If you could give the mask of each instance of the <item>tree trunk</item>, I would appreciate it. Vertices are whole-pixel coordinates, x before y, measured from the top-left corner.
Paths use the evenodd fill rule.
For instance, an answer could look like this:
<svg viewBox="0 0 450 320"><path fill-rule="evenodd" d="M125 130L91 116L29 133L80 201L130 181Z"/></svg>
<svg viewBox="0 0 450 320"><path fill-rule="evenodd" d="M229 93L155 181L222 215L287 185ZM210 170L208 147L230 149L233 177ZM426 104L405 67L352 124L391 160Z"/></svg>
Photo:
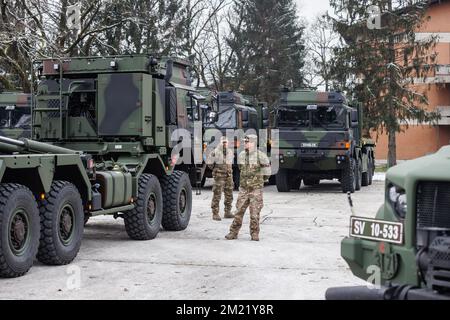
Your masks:
<svg viewBox="0 0 450 320"><path fill-rule="evenodd" d="M389 139L388 148L388 167L390 168L396 166L397 162L396 142L397 124L396 106L394 106L394 97L396 96L395 83L395 76L392 68L390 68L389 75L389 90L388 94L389 106L387 111L389 114L389 122L387 123L388 131L388 141ZM395 64L395 43L394 36L392 33L389 37L389 41L388 45L389 51L389 56L388 56L390 64ZM392 0L388 0L388 12L392 12Z"/></svg>
<svg viewBox="0 0 450 320"><path fill-rule="evenodd" d="M389 128L388 131L388 166L389 168L393 167L397 165L397 155L396 140L396 136L397 132L396 132L395 128Z"/></svg>

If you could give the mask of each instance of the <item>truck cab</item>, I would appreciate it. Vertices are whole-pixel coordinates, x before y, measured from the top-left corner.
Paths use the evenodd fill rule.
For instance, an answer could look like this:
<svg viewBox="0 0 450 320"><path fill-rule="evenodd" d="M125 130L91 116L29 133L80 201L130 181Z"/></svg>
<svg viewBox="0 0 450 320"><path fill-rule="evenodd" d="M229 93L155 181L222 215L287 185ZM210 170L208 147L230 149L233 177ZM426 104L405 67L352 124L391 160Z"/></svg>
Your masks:
<svg viewBox="0 0 450 320"><path fill-rule="evenodd" d="M280 169L277 175L277 187L279 192L286 192L299 189L302 181L307 186L318 185L322 179L337 179L341 182L343 192L355 192L363 186L371 185L374 171L374 145L372 141L362 139L362 107L358 105L352 106L341 92L319 92L306 90L294 91L285 90L282 94L274 112L274 127L279 130L279 151Z"/></svg>
<svg viewBox="0 0 450 320"><path fill-rule="evenodd" d="M373 218L353 215L350 219L350 234L341 242L341 254L355 276L379 287L369 289L369 286L332 288L327 291L327 300L353 300L357 299L372 300L450 300L450 169L450 145L435 154L403 163L389 170L386 176L385 195L385 202Z"/></svg>
<svg viewBox="0 0 450 320"><path fill-rule="evenodd" d="M233 91L220 92L216 95L213 103L211 104L217 114L217 118L212 122L206 123L206 135L205 140L209 143L214 143L208 133L208 129L216 129L220 131L223 136L228 136L231 131L234 138L230 143L230 147L233 147L235 152L235 164L233 167L233 177L235 190L239 190L240 178L240 174L237 162L237 155L242 149L242 142L247 132L251 131L255 134L259 135L259 129L269 128L269 112L266 104L258 102L255 98L249 96L245 96L240 93ZM212 178L212 172L208 169L205 177ZM204 186L205 180L202 183Z"/></svg>
<svg viewBox="0 0 450 320"><path fill-rule="evenodd" d="M24 138L29 138L31 135L31 95L22 93L9 92L11 93L0 93L0 135L6 137L15 139Z"/></svg>

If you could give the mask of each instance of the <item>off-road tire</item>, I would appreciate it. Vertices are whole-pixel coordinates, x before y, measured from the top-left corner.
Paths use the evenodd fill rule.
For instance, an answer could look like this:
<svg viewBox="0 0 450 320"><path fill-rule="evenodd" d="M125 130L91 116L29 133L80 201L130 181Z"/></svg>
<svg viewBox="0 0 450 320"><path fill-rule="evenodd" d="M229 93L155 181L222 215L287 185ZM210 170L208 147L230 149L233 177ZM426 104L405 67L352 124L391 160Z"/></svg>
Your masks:
<svg viewBox="0 0 450 320"><path fill-rule="evenodd" d="M202 179L201 184L200 183L201 188L204 188L206 184L206 180L207 180L206 174L205 174Z"/></svg>
<svg viewBox="0 0 450 320"><path fill-rule="evenodd" d="M41 225L41 231L40 244L37 257L40 262L49 265L66 265L72 262L76 257L80 249L84 230L84 211L81 197L76 187L69 182L63 181L55 181L45 199L39 202L39 206ZM60 229L64 228L62 219L65 214L71 222L69 231ZM63 234L61 232L71 234Z"/></svg>
<svg viewBox="0 0 450 320"><path fill-rule="evenodd" d="M373 159L371 159L369 165L371 170L369 176L369 185L372 185L373 184L373 180L375 173L375 163Z"/></svg>
<svg viewBox="0 0 450 320"><path fill-rule="evenodd" d="M362 161L360 158L357 162L356 160L356 171L355 169L356 175L355 174L356 179L356 185L355 189L356 191L360 191L362 187Z"/></svg>
<svg viewBox="0 0 450 320"><path fill-rule="evenodd" d="M164 177L160 180L163 191L163 201L164 205L163 207L162 226L167 231L184 231L188 226L190 221L192 210L192 187L186 173L179 171L174 171L172 174Z"/></svg>
<svg viewBox="0 0 450 320"><path fill-rule="evenodd" d="M342 172L341 185L343 193L347 193L349 192L354 193L356 190L356 179L355 175L356 167L356 163L354 158L350 158L348 162L347 161L346 166Z"/></svg>
<svg viewBox="0 0 450 320"><path fill-rule="evenodd" d="M16 278L24 275L29 271L32 266L38 250L40 233L40 222L38 206L32 192L24 186L16 184L0 184L0 278ZM26 225L30 232L25 234L26 240L19 252L15 253L15 249L12 248L10 228L13 221L17 215L23 215L27 220ZM21 208L21 212L16 211ZM22 217L18 217L23 221Z"/></svg>
<svg viewBox="0 0 450 320"><path fill-rule="evenodd" d="M291 190L295 190L296 191L300 190L302 183L302 179L298 178L296 178L294 177L290 182L290 186Z"/></svg>
<svg viewBox="0 0 450 320"><path fill-rule="evenodd" d="M268 186L275 186L276 184L276 175L272 175L269 179L268 184Z"/></svg>
<svg viewBox="0 0 450 320"><path fill-rule="evenodd" d="M372 165L370 160L369 159L367 166L367 172L363 172L362 175L362 179L361 183L362 187L366 187L370 185L370 180L372 176L372 172L371 174L372 169Z"/></svg>
<svg viewBox="0 0 450 320"><path fill-rule="evenodd" d="M142 174L139 179L138 194L135 204L136 205L134 209L126 212L123 217L124 217L125 228L128 235L131 239L139 241L146 241L155 239L160 232L163 213L163 199L161 186L157 177L150 174ZM190 178L186 176L188 180Z"/></svg>
<svg viewBox="0 0 450 320"><path fill-rule="evenodd" d="M282 193L286 193L291 191L291 186L290 181L289 170L287 169L280 169L276 176L276 184L278 192Z"/></svg>

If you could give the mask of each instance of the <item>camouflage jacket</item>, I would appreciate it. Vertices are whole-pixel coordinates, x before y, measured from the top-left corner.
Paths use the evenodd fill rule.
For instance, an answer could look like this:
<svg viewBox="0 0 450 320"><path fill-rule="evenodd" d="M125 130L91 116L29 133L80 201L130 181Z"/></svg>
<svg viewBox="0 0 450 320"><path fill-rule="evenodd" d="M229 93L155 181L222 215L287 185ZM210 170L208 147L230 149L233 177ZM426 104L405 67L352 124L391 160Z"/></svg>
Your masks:
<svg viewBox="0 0 450 320"><path fill-rule="evenodd" d="M238 158L238 162L241 174L240 175L240 188L247 190L251 190L262 189L264 186L264 182L270 178L271 172L271 165L268 156L264 153L258 150L257 152L251 152L245 151L240 154Z"/></svg>
<svg viewBox="0 0 450 320"><path fill-rule="evenodd" d="M218 146L215 150L212 151L207 160L208 167L213 171L213 178L224 177L231 177L233 173L232 167L234 159L234 154L232 150L228 149L224 150L222 146ZM226 157L223 156L226 152Z"/></svg>

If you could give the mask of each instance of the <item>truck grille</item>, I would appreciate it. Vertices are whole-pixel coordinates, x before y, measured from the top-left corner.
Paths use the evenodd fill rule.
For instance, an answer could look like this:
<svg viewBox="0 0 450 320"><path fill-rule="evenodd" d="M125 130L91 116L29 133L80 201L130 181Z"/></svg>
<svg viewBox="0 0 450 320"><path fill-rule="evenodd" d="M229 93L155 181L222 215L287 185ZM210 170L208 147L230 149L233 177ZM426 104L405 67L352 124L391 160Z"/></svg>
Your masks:
<svg viewBox="0 0 450 320"><path fill-rule="evenodd" d="M417 214L417 226L419 230L450 230L450 182L421 182L417 189L417 202L416 206Z"/></svg>
<svg viewBox="0 0 450 320"><path fill-rule="evenodd" d="M446 291L447 293L450 288L450 238L446 237L437 237L430 246L429 251L429 263L427 277L426 275L428 287L432 290L436 290L440 292Z"/></svg>
<svg viewBox="0 0 450 320"><path fill-rule="evenodd" d="M60 100L58 99L51 99L53 100L48 100L48 108L51 109L58 109L58 111L56 112L48 112L47 115L50 118L55 118L59 117Z"/></svg>

